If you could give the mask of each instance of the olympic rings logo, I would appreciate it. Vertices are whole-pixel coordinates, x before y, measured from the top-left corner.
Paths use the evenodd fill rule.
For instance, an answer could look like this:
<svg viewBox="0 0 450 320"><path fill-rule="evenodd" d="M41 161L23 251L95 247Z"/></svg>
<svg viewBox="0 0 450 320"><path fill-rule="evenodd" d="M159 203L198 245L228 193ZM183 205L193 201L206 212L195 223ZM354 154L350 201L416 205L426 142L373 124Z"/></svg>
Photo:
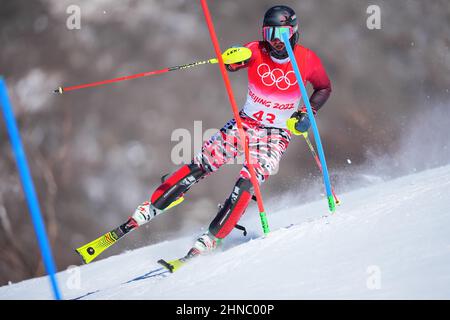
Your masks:
<svg viewBox="0 0 450 320"><path fill-rule="evenodd" d="M297 79L296 79L294 71L290 71L285 74L283 70L278 68L271 70L268 64L263 63L258 66L257 70L258 74L261 78L262 83L267 86L271 86L276 85L278 89L284 91L297 84Z"/></svg>

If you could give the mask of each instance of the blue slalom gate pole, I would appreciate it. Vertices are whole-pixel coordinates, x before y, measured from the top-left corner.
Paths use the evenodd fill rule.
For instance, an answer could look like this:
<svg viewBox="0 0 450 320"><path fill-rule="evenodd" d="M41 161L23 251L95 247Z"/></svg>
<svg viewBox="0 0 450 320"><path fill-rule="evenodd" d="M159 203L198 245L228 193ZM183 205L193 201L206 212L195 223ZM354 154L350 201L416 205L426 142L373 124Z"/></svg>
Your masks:
<svg viewBox="0 0 450 320"><path fill-rule="evenodd" d="M322 166L323 178L325 186L328 202L329 208L331 212L335 212L335 202L332 190L327 166L325 156L322 145L319 132L312 109L309 99L307 91L305 86L292 48L289 40L289 36L287 32L283 32L282 35L283 39L282 39L286 47L288 54L300 88L303 100L307 109L309 119L310 119L313 132L317 146L320 161Z"/></svg>
<svg viewBox="0 0 450 320"><path fill-rule="evenodd" d="M43 219L41 213L33 182L28 165L25 152L23 147L13 111L8 95L6 84L3 78L0 76L0 104L6 124L7 129L12 147L24 192L26 197L28 206L38 241L46 271L49 276L55 300L60 300L61 296L57 281L55 274L56 270L51 251Z"/></svg>

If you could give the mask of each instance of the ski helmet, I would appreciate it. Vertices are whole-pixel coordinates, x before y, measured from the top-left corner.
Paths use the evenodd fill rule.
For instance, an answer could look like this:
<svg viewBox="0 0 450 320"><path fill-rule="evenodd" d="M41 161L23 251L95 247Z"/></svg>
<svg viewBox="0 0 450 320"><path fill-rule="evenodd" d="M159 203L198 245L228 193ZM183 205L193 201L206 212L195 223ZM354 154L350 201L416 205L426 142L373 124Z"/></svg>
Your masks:
<svg viewBox="0 0 450 320"><path fill-rule="evenodd" d="M288 57L288 54L283 42L277 41L272 41L276 39L282 40L277 27L288 27L290 34L290 43L293 48L297 42L299 38L297 18L294 10L287 6L279 5L271 8L265 13L263 23L263 41L268 45L271 56L278 59L284 59Z"/></svg>

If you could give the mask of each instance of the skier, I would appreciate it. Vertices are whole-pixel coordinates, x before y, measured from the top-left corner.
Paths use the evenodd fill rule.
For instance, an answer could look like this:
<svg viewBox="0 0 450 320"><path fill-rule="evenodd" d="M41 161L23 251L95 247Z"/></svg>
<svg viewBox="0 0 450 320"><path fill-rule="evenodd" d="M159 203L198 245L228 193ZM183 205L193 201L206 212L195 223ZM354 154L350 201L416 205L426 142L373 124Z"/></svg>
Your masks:
<svg viewBox="0 0 450 320"><path fill-rule="evenodd" d="M299 135L307 131L311 126L305 107L300 105L301 93L284 43L281 38L281 32L289 32L291 45L304 80L312 84L314 91L310 99L313 112L317 113L331 95L331 83L320 60L313 51L298 44L299 36L296 13L289 7L280 5L271 8L265 13L262 29L263 40L251 42L244 46L252 51L251 58L243 62L225 66L231 73L246 68L248 73L248 91L247 100L240 113L244 130L249 139L249 147L251 158L257 160L253 164L259 184L263 183L270 175L276 172L280 159L288 147L292 134ZM183 166L165 179L152 195L150 200L140 205L124 226L133 229L147 223L183 196L197 182L214 172L243 152L235 119L231 119L223 128L203 144L201 152L193 158L191 163ZM196 241L187 256L191 257L210 252L215 249L237 224L252 199L253 189L248 168L245 162L231 194L222 206L209 226L209 230Z"/></svg>

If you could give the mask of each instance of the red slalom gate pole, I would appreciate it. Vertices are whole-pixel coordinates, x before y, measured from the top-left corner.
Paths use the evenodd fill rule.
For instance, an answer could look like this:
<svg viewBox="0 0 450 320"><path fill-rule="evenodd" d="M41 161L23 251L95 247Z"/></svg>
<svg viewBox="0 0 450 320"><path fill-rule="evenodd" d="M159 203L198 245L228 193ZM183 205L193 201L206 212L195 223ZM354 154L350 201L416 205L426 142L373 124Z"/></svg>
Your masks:
<svg viewBox="0 0 450 320"><path fill-rule="evenodd" d="M234 116L235 117L241 141L244 146L246 160L250 173L251 179L256 197L264 234L266 235L270 232L260 190L258 181L252 164L246 135L243 129L242 123L229 78L224 63L221 53L220 47L211 16L206 0L201 0L201 3L210 35L219 64L222 75L226 88L231 105Z"/></svg>

